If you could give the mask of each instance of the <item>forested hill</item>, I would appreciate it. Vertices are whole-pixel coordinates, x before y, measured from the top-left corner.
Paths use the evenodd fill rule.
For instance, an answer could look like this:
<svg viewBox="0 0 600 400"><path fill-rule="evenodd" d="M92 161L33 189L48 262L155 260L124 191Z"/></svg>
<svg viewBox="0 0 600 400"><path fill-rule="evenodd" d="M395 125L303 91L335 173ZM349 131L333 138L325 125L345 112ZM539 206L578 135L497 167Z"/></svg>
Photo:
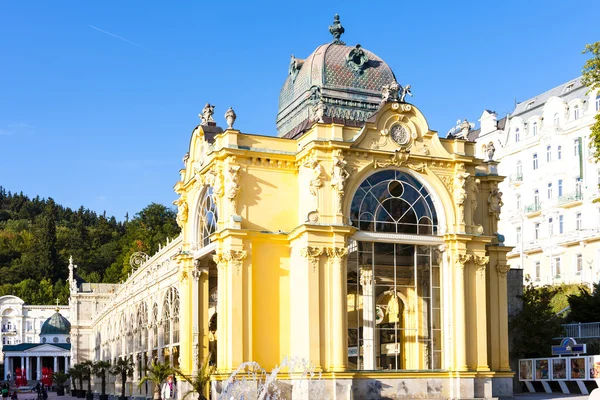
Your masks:
<svg viewBox="0 0 600 400"><path fill-rule="evenodd" d="M130 270L129 257L134 251L142 251L151 255L157 251L160 243L164 244L167 237L174 238L179 234L175 210L153 202L130 219L120 222L113 217L107 217L105 213L101 215L83 207L75 210L56 204L52 198L30 198L25 195L8 192L0 185L0 296L10 294L20 297L28 304L53 304L57 297L62 305L67 303L68 295L68 260L71 255L78 266L77 275L85 281L114 283L124 279Z"/></svg>

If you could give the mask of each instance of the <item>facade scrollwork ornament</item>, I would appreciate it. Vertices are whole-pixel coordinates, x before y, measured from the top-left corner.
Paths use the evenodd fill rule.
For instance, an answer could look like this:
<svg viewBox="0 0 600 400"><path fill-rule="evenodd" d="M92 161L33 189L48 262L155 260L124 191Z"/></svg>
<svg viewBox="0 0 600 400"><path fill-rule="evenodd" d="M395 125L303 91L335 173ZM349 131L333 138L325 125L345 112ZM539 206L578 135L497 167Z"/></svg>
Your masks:
<svg viewBox="0 0 600 400"><path fill-rule="evenodd" d="M471 175L466 172L457 172L454 179L454 200L457 207L457 221L460 225L465 223L465 217L464 213L465 203L467 199L466 184L466 179Z"/></svg>
<svg viewBox="0 0 600 400"><path fill-rule="evenodd" d="M236 268L236 274L239 275L243 264L243 260L247 257L247 252L244 250L230 250L222 254L223 258L232 266Z"/></svg>
<svg viewBox="0 0 600 400"><path fill-rule="evenodd" d="M348 65L356 74L361 75L368 66L369 62L369 58L365 52L362 48L360 44L357 44L354 49L349 52L346 58L346 61Z"/></svg>
<svg viewBox="0 0 600 400"><path fill-rule="evenodd" d="M133 272L134 271L140 267L146 262L148 261L150 257L145 253L143 252L134 252L130 257L129 263L132 268Z"/></svg>
<svg viewBox="0 0 600 400"><path fill-rule="evenodd" d="M382 103L391 102L395 102L399 101L399 94L401 90L401 86L395 80L389 84L383 86L382 91Z"/></svg>
<svg viewBox="0 0 600 400"><path fill-rule="evenodd" d="M375 160L373 165L375 169L379 168L398 167L406 167L418 172L423 173L427 167L426 163L415 164L408 161L409 157L409 152L405 149L402 148L395 151L394 153L388 160L384 161Z"/></svg>
<svg viewBox="0 0 600 400"><path fill-rule="evenodd" d="M334 247L330 248L327 248L326 253L329 258L337 259L340 260L347 256L348 252L348 248L346 247Z"/></svg>
<svg viewBox="0 0 600 400"><path fill-rule="evenodd" d="M226 196L230 203L231 211L231 215L237 215L237 197L240 190L241 189L239 171L240 173L240 166L235 166L231 165L227 170L225 182L225 190Z"/></svg>
<svg viewBox="0 0 600 400"><path fill-rule="evenodd" d="M336 193L337 195L337 212L342 214L343 197L345 192L345 188L346 182L350 175L346 167L347 163L344 159L343 154L341 150L334 150L333 155L333 163L331 175L331 185Z"/></svg>
<svg viewBox="0 0 600 400"><path fill-rule="evenodd" d="M300 255L310 261L314 272L316 272L317 266L318 266L319 258L325 251L325 249L318 247L308 246L300 249Z"/></svg>
<svg viewBox="0 0 600 400"><path fill-rule="evenodd" d="M454 259L455 257L455 263L460 269L464 269L465 265L472 259L472 255L470 254L456 253Z"/></svg>

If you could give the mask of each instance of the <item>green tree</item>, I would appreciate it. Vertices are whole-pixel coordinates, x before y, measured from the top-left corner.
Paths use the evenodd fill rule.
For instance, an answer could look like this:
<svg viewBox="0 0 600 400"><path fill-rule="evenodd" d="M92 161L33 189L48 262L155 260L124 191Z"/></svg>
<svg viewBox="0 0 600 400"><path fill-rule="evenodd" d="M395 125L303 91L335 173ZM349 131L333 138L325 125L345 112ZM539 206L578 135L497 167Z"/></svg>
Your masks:
<svg viewBox="0 0 600 400"><path fill-rule="evenodd" d="M195 375L190 376L183 374L180 370L176 370L177 374L182 377L185 381L189 383L191 390L186 393L183 397L184 400L189 394L198 393L198 400L208 400L207 394L208 386L210 382L210 377L214 374L216 367L215 365L211 365L209 361L211 356L210 352L202 362L201 362Z"/></svg>
<svg viewBox="0 0 600 400"><path fill-rule="evenodd" d="M161 400L161 394L160 387L163 381L165 381L169 375L173 375L175 372L174 368L168 363L153 362L150 366L145 368L146 374L142 378L139 383L140 388L145 382L151 382L154 386L154 393L153 400Z"/></svg>
<svg viewBox="0 0 600 400"><path fill-rule="evenodd" d="M88 387L86 397L89 400L93 399L93 395L91 387L92 375L93 370L94 362L90 360L86 360L81 363L83 376L82 377L83 380L87 381L88 385Z"/></svg>
<svg viewBox="0 0 600 400"><path fill-rule="evenodd" d="M592 44L587 44L582 53L592 55L584 64L582 73L583 75L582 83L588 87L589 87L590 91L600 89L600 41ZM600 161L600 113L597 113L595 117L595 123L591 126L590 141L590 146L593 150L593 155L596 161Z"/></svg>
<svg viewBox="0 0 600 400"><path fill-rule="evenodd" d="M99 360L93 363L93 372L97 377L101 379L101 400L105 400L107 398L106 391L106 376L107 372L110 372L111 365L112 364L108 361Z"/></svg>
<svg viewBox="0 0 600 400"><path fill-rule="evenodd" d="M525 289L522 297L523 303L523 309L511 319L509 323L509 330L513 336L513 340L511 352L516 358L532 358L550 355L553 338L561 336L563 330L562 326L563 320L552 311L551 302L555 292L549 286L535 287L530 283Z"/></svg>
<svg viewBox="0 0 600 400"><path fill-rule="evenodd" d="M81 391L83 390L83 385L84 367L79 363L77 363L70 367L69 372L73 380L73 386L76 391L78 390ZM79 389L77 389L76 382L79 382Z"/></svg>
<svg viewBox="0 0 600 400"><path fill-rule="evenodd" d="M592 293L583 288L576 294L570 295L568 298L568 302L571 310L568 316L568 320L571 322L579 322L583 323L588 322L596 322L600 321L600 288L598 284L594 284L594 288Z"/></svg>
<svg viewBox="0 0 600 400"><path fill-rule="evenodd" d="M64 390L66 381L68 380L70 376L69 374L58 371L57 371L52 374L52 379L57 388L57 394L60 395L64 395Z"/></svg>
<svg viewBox="0 0 600 400"><path fill-rule="evenodd" d="M110 372L114 375L121 377L121 400L125 399L126 386L127 378L129 377L133 377L133 373L134 367L133 362L128 358L119 358L115 364L111 368Z"/></svg>

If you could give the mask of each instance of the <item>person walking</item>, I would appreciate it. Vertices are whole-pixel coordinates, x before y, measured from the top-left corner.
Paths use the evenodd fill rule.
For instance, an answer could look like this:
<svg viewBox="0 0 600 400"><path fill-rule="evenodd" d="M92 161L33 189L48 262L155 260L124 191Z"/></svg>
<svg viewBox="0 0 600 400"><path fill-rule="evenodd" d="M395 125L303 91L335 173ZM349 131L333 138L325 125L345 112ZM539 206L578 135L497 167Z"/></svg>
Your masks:
<svg viewBox="0 0 600 400"><path fill-rule="evenodd" d="M167 378L167 382L163 384L161 392L161 396L162 400L173 400L177 399L176 386L176 385L173 379L173 375L169 375Z"/></svg>

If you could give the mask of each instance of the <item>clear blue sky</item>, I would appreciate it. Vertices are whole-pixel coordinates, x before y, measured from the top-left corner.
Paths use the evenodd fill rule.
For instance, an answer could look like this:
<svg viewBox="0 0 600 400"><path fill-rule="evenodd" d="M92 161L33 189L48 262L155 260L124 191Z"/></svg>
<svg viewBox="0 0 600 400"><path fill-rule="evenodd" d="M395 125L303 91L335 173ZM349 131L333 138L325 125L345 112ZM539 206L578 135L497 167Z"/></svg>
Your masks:
<svg viewBox="0 0 600 400"><path fill-rule="evenodd" d="M32 196L52 197L65 206L77 208L81 205L122 219L126 212L134 214L152 201L170 205L176 196L173 189L199 113L206 101L216 105L215 116L222 126L224 111L231 105L239 116L235 127L245 132L274 135L279 90L286 77L290 53L305 59L316 47L331 40L327 27L338 12L347 33L342 37L350 46L358 43L377 54L391 66L401 84L411 83L414 96L410 100L426 115L431 128L443 134L461 117L476 121L486 107L504 115L512 110L515 99L519 102L579 75L585 59L580 53L586 43L600 40L600 2L528 1L480 2L334 1L262 2L244 1L49 1L0 1L0 186Z"/></svg>

